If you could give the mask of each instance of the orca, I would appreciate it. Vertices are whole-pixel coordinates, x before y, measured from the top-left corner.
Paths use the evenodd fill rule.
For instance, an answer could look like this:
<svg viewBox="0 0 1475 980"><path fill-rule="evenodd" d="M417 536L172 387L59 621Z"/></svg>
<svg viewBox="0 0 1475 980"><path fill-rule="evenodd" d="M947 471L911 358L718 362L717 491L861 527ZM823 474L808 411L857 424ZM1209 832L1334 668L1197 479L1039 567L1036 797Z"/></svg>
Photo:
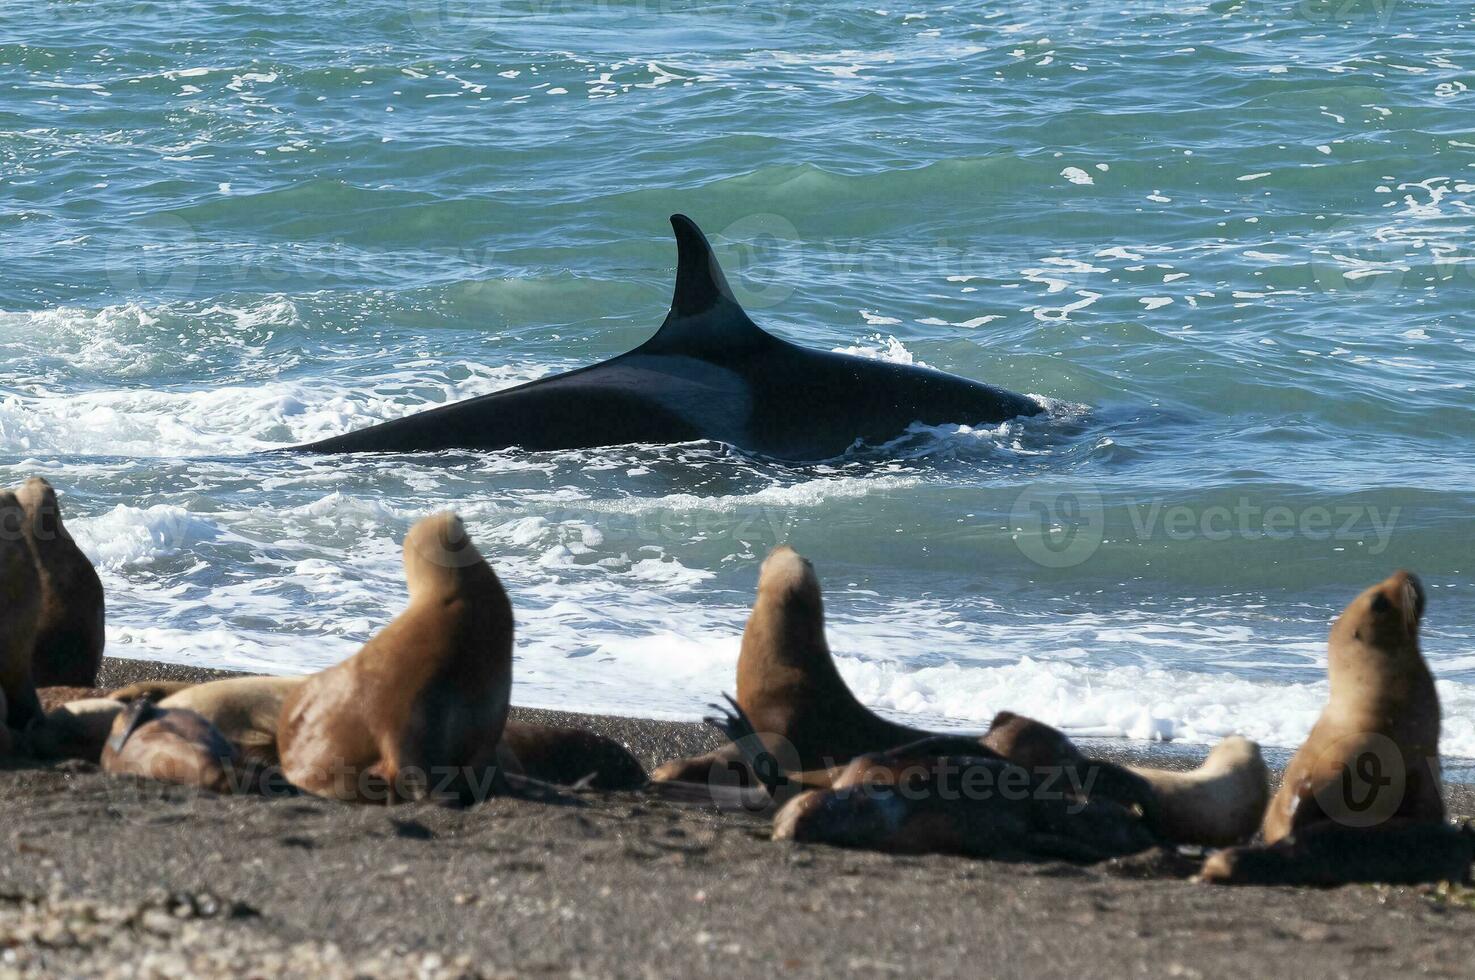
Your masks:
<svg viewBox="0 0 1475 980"><path fill-rule="evenodd" d="M878 445L903 434L911 424L996 423L1043 411L1036 401L1013 392L927 368L805 348L770 335L752 321L734 297L707 239L692 220L679 213L670 217L679 253L671 310L657 333L638 348L597 364L379 424L296 448L317 453L403 453L449 450L493 450L516 447L532 452L632 444L665 444L710 440L785 462L814 462L838 456L858 443Z"/></svg>

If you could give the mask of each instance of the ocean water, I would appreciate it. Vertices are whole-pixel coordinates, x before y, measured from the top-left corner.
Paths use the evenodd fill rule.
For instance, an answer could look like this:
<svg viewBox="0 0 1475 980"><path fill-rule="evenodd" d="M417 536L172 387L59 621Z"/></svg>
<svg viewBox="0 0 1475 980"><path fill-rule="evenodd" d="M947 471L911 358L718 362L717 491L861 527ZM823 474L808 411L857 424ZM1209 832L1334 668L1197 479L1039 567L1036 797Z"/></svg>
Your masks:
<svg viewBox="0 0 1475 980"><path fill-rule="evenodd" d="M0 480L43 473L62 489L71 529L104 575L113 655L288 673L314 670L350 654L404 603L397 543L417 516L454 507L507 584L519 615L515 699L523 704L691 719L732 684L740 634L765 551L787 540L813 559L825 583L830 638L844 675L867 703L920 724L978 729L1001 707L1030 713L1079 735L1209 741L1236 730L1281 748L1299 744L1323 704L1327 624L1357 591L1406 565L1430 586L1424 643L1445 703L1445 753L1475 757L1475 467L1470 328L1475 277L1475 51L1467 8L1417 0L1112 4L1048 0L918 7L649 0L297 0L7 0L0 26ZM711 234L740 297L762 326L807 345L925 364L1039 396L1050 411L1030 421L920 429L816 466L783 466L716 444L370 458L311 458L261 453L611 357L650 336L668 305L675 257L666 218L688 212Z"/></svg>

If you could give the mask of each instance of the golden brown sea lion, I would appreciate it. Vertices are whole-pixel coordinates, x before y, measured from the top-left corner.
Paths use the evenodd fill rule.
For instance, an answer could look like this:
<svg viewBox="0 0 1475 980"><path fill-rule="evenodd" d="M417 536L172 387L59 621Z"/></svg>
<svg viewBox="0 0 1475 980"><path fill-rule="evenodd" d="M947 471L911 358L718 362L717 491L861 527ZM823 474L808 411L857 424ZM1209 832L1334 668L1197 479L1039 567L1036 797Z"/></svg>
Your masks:
<svg viewBox="0 0 1475 980"><path fill-rule="evenodd" d="M30 548L25 539L26 515L18 499L9 491L0 491L0 688L5 694L8 707L7 725L14 731L22 731L43 714L36 692L32 672L32 653L41 607L41 584Z"/></svg>
<svg viewBox="0 0 1475 980"><path fill-rule="evenodd" d="M36 686L93 686L101 664L105 640L103 587L94 568L64 527L55 491L45 479L31 477L15 493L26 514L25 535L35 561L41 584L41 605L33 655L33 675Z"/></svg>
<svg viewBox="0 0 1475 980"><path fill-rule="evenodd" d="M1356 883L1414 884L1444 881L1462 883L1468 880L1475 855L1475 836L1468 825L1456 827L1440 822L1392 819L1374 827L1353 827L1326 820L1303 826L1272 844L1228 848L1211 854L1202 868L1201 880L1216 884L1301 885L1328 887Z"/></svg>
<svg viewBox="0 0 1475 980"><path fill-rule="evenodd" d="M1302 826L1329 819L1351 827L1370 827L1394 818L1435 822L1444 819L1439 756L1440 707L1432 677L1419 649L1419 629L1426 596L1418 578L1402 570L1363 592L1348 606L1331 628L1328 646L1329 700L1308 738L1287 767L1281 787L1266 812L1262 830L1267 843L1274 843Z"/></svg>
<svg viewBox="0 0 1475 980"><path fill-rule="evenodd" d="M1185 773L1133 766L1128 768L1148 782L1156 802L1156 814L1153 825L1160 838L1170 843L1222 847L1240 843L1252 837L1259 828L1269 796L1269 773L1257 743L1237 735L1221 740L1197 769Z"/></svg>
<svg viewBox="0 0 1475 980"><path fill-rule="evenodd" d="M288 695L306 681L307 677L241 677L203 683L167 682L140 682L110 693L108 697L125 703L145 697L167 708L188 708L210 720L241 752L246 761L272 765L280 763L277 739L281 710ZM524 776L554 784L571 785L584 781L589 788L604 790L638 789L649 781L638 759L618 742L587 730L508 719L504 728L501 747L511 751L511 756L502 756L503 762Z"/></svg>
<svg viewBox="0 0 1475 980"><path fill-rule="evenodd" d="M505 725L511 685L513 623L511 605L497 577L471 543L458 517L444 512L421 521L406 535L404 561L410 596L410 606L351 658L310 678L287 699L281 717L279 744L284 773L295 786L318 795L350 801L390 802L451 794L464 799L486 794L495 775L496 748Z"/></svg>
<svg viewBox="0 0 1475 980"><path fill-rule="evenodd" d="M123 687L109 691L107 697L127 703L131 703L137 700L147 700L158 703L178 692L201 685L199 682L161 681L142 681L132 683Z"/></svg>
<svg viewBox="0 0 1475 980"><path fill-rule="evenodd" d="M886 749L929 737L931 733L882 719L859 702L841 678L825 638L823 605L819 581L810 562L785 544L774 549L761 567L756 600L745 628L737 666L737 701L766 741L783 740L787 765L796 771L841 766L860 754ZM651 773L654 781L706 782L734 778L742 766L741 753L731 744L706 755L666 763Z"/></svg>
<svg viewBox="0 0 1475 980"><path fill-rule="evenodd" d="M240 761L231 743L205 719L191 711L164 709L142 699L127 708L116 718L100 758L102 767L107 773L139 776L156 781L197 787L222 794L253 787L238 785L243 776Z"/></svg>
<svg viewBox="0 0 1475 980"><path fill-rule="evenodd" d="M116 719L129 707L124 703L103 697L67 700L48 709L43 724L32 726L20 741L26 754L41 760L78 759L98 764ZM63 689L52 688L45 690L55 691Z"/></svg>
<svg viewBox="0 0 1475 980"><path fill-rule="evenodd" d="M246 762L274 766L280 762L277 738L279 721L286 698L305 684L306 677L279 677L263 676L231 678L189 686L166 697L158 703L164 709L186 709L201 715L232 743Z"/></svg>

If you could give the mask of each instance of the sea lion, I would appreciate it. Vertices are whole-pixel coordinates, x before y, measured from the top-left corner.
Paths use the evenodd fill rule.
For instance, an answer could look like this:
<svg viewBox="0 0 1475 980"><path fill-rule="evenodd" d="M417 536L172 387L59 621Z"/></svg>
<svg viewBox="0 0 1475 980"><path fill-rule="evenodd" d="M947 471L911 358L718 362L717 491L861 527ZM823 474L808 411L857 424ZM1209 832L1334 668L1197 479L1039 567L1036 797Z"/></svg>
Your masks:
<svg viewBox="0 0 1475 980"><path fill-rule="evenodd" d="M630 790L642 788L649 781L644 768L631 752L613 739L577 728L508 720L503 732L501 748L511 756L503 756L504 764L513 765L525 776L548 783L563 785L581 785L598 790Z"/></svg>
<svg viewBox="0 0 1475 980"><path fill-rule="evenodd" d="M1163 840L1171 843L1223 847L1241 843L1252 837L1260 825L1269 795L1269 774L1258 745L1249 739L1234 735L1221 740L1197 769L1185 773L1133 766L1128 768L1148 783L1157 804L1153 828Z"/></svg>
<svg viewBox="0 0 1475 980"><path fill-rule="evenodd" d="M706 721L727 735L766 792L767 800L733 795L732 786L708 786L712 803L763 813L777 807L774 825L777 839L804 839L884 850L960 853L976 856L1047 855L1091 862L1134 852L1156 840L1157 802L1148 782L1122 765L1085 758L1063 732L1035 720L1009 712L998 712L988 733L974 741L962 736L934 736L882 752L863 755L844 766L790 773L758 735L742 709L731 697ZM855 787L876 782L906 787L895 792L857 794Z"/></svg>
<svg viewBox="0 0 1475 980"><path fill-rule="evenodd" d="M129 707L122 702L103 697L69 700L49 708L42 724L32 726L21 739L26 754L42 760L78 759L96 764L100 762L104 747L118 717Z"/></svg>
<svg viewBox="0 0 1475 980"><path fill-rule="evenodd" d="M32 653L42 604L40 579L25 534L27 516L15 494L9 491L0 491L0 689L4 692L8 706L7 725L16 732L21 731L43 715L32 674Z"/></svg>
<svg viewBox="0 0 1475 980"><path fill-rule="evenodd" d="M1419 649L1419 627L1427 599L1418 577L1401 570L1353 599L1331 628L1328 644L1329 699L1309 737L1287 766L1281 786L1266 812L1262 829L1265 841L1273 844L1299 828L1328 818L1352 827L1370 827L1392 818L1438 822L1444 818L1439 757L1440 706L1431 675Z"/></svg>
<svg viewBox="0 0 1475 980"><path fill-rule="evenodd" d="M25 535L39 574L41 589L41 606L34 643L33 666L34 682L39 686L93 686L101 666L105 641L105 606L102 585L97 572L65 528L54 488L45 480L36 476L25 481L15 494L26 514Z"/></svg>
<svg viewBox="0 0 1475 980"><path fill-rule="evenodd" d="M245 762L275 767L280 762L277 738L279 721L285 700L306 682L306 677L262 676L231 678L189 686L158 701L160 708L190 710L205 718L234 745Z"/></svg>
<svg viewBox="0 0 1475 980"><path fill-rule="evenodd" d="M912 756L905 750L865 755L852 761L830 789L806 791L785 803L774 817L773 838L904 853L948 853L972 857L1014 859L1054 858L1088 863L1139 852L1156 844L1156 838L1136 814L1112 801L1091 799L1049 785L1025 768L992 757Z"/></svg>
<svg viewBox="0 0 1475 980"><path fill-rule="evenodd" d="M193 687L201 686L199 682L163 681L142 681L132 683L123 687L109 691L105 696L128 704L142 699L158 703L175 694Z"/></svg>
<svg viewBox="0 0 1475 980"><path fill-rule="evenodd" d="M511 604L494 572L473 546L459 518L444 512L418 522L406 536L403 552L410 606L348 660L312 676L287 698L281 717L278 742L286 778L305 792L348 801L389 802L449 795L467 800L486 793L496 779L496 754L507 716L511 684L513 624Z"/></svg>
<svg viewBox="0 0 1475 980"><path fill-rule="evenodd" d="M115 719L101 756L102 769L107 773L139 776L156 781L197 787L224 795L242 788L240 760L230 742L204 718L192 711L163 709L144 699L129 706Z"/></svg>
<svg viewBox="0 0 1475 980"><path fill-rule="evenodd" d="M1156 832L1161 821L1158 795L1142 773L1110 761L1088 757L1061 731L1034 719L1007 711L997 713L980 743L1014 765L1027 769L1041 779L1055 778L1079 788L1082 795L1110 799L1125 807L1135 807Z"/></svg>
<svg viewBox="0 0 1475 980"><path fill-rule="evenodd" d="M785 544L772 550L760 569L757 597L744 631L737 667L737 701L767 743L784 757L788 768L797 771L842 766L863 753L887 749L928 738L932 733L886 720L869 710L854 696L838 672L826 640L821 586L811 563ZM705 755L666 763L652 772L652 781L721 782L744 778L742 753L732 744Z"/></svg>
<svg viewBox="0 0 1475 980"><path fill-rule="evenodd" d="M1393 819L1372 827L1349 827L1326 819L1303 826L1272 844L1238 847L1213 852L1205 862L1199 879L1216 884L1300 885L1329 887L1357 883L1417 884L1444 881L1466 883L1475 855L1475 834L1468 823L1457 828L1441 822Z"/></svg>

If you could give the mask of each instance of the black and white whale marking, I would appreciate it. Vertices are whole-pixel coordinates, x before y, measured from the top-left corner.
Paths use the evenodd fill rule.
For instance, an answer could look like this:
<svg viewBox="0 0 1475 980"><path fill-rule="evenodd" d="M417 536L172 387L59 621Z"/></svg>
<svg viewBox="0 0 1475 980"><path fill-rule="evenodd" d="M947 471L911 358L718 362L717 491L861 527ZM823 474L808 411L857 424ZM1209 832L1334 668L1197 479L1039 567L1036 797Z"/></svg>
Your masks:
<svg viewBox="0 0 1475 980"><path fill-rule="evenodd" d="M993 423L1041 412L1041 405L1019 394L930 369L804 348L773 336L755 325L735 300L706 237L687 216L672 215L679 257L672 306L658 333L635 350L597 364L306 445L301 450L329 453L519 448L540 451L639 443L670 443L712 440L789 462L814 461L837 456L858 442L877 444L899 436L912 424Z"/></svg>

